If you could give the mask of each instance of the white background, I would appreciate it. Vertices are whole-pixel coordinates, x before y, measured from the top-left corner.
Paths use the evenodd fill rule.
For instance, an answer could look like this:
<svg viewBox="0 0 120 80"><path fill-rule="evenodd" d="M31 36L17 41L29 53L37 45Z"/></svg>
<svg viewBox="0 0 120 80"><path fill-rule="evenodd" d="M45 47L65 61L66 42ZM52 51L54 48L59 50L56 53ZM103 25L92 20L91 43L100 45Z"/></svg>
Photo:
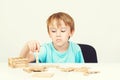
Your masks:
<svg viewBox="0 0 120 80"><path fill-rule="evenodd" d="M46 25L46 20L49 16L55 12L61 12L59 11L65 12L72 16L75 22L75 26L76 30L75 33L71 39L73 41L79 43L89 44L95 47L97 54L99 63L119 63L120 61L120 33L120 1L118 0L67 0L0 0L0 62L7 62L8 58L11 57L15 57L19 55L20 51L26 42L30 40L39 40L41 44L47 42L51 41L48 35Z"/></svg>

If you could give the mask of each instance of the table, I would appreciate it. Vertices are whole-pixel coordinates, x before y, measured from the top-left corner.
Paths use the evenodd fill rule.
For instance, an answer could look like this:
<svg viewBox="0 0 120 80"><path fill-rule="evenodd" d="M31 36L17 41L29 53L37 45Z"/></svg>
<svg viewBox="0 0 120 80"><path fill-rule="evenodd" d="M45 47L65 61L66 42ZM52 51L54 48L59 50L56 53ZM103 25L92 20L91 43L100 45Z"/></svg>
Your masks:
<svg viewBox="0 0 120 80"><path fill-rule="evenodd" d="M20 68L13 68L9 67L7 63L0 63L0 80L9 80L7 79L12 80L113 80L117 79L119 80L120 78L119 71L120 73L120 63L107 63L109 64L105 63L107 64L93 63L83 63L75 64L77 63L71 64L73 63L69 64L49 64L52 65L58 65L62 67L76 66L83 67L88 67L92 70L96 70L101 72L97 74L91 74L87 76L85 76L80 72L61 72L55 69L49 69L47 73L49 72L50 73L54 73L53 77L49 78L40 78L32 77L32 74L34 73L28 73L22 70L24 69ZM38 64L41 65L50 65L48 64Z"/></svg>

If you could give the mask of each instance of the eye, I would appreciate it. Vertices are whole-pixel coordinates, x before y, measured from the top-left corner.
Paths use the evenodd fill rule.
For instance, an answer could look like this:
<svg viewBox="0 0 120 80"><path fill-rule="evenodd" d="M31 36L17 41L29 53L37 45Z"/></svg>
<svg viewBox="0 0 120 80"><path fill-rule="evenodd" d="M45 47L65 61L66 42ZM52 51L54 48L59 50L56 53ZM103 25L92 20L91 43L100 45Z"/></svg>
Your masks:
<svg viewBox="0 0 120 80"><path fill-rule="evenodd" d="M57 32L55 31L57 30L52 30L53 33Z"/></svg>
<svg viewBox="0 0 120 80"><path fill-rule="evenodd" d="M67 30L63 29L62 28L61 32L65 32Z"/></svg>
<svg viewBox="0 0 120 80"><path fill-rule="evenodd" d="M54 33L57 31L52 31Z"/></svg>
<svg viewBox="0 0 120 80"><path fill-rule="evenodd" d="M62 31L60 32L64 32L66 31Z"/></svg>

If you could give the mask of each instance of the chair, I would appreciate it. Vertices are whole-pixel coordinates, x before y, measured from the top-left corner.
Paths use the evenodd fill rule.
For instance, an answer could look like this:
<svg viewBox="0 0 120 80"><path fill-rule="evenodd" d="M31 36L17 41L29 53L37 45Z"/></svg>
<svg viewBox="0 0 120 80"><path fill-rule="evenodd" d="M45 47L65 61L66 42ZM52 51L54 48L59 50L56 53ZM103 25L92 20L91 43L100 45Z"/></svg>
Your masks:
<svg viewBox="0 0 120 80"><path fill-rule="evenodd" d="M83 55L85 63L97 63L98 62L97 57L96 51L95 48L90 45L84 44L78 44L81 48Z"/></svg>

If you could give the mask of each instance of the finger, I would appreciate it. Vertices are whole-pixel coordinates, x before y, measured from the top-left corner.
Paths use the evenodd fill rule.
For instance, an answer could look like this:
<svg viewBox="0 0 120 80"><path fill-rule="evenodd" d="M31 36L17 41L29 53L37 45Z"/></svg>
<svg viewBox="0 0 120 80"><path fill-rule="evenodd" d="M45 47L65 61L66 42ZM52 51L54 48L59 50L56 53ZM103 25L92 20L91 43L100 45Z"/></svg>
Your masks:
<svg viewBox="0 0 120 80"><path fill-rule="evenodd" d="M36 43L37 50L39 53L40 49L40 45L38 41Z"/></svg>
<svg viewBox="0 0 120 80"><path fill-rule="evenodd" d="M36 42L34 41L33 40L32 45L33 51L35 52L37 47L36 46Z"/></svg>
<svg viewBox="0 0 120 80"><path fill-rule="evenodd" d="M31 41L32 42L28 42L29 47L30 51L34 52L33 42Z"/></svg>
<svg viewBox="0 0 120 80"><path fill-rule="evenodd" d="M35 51L35 45L34 41L29 41L28 44L29 50L33 52Z"/></svg>

